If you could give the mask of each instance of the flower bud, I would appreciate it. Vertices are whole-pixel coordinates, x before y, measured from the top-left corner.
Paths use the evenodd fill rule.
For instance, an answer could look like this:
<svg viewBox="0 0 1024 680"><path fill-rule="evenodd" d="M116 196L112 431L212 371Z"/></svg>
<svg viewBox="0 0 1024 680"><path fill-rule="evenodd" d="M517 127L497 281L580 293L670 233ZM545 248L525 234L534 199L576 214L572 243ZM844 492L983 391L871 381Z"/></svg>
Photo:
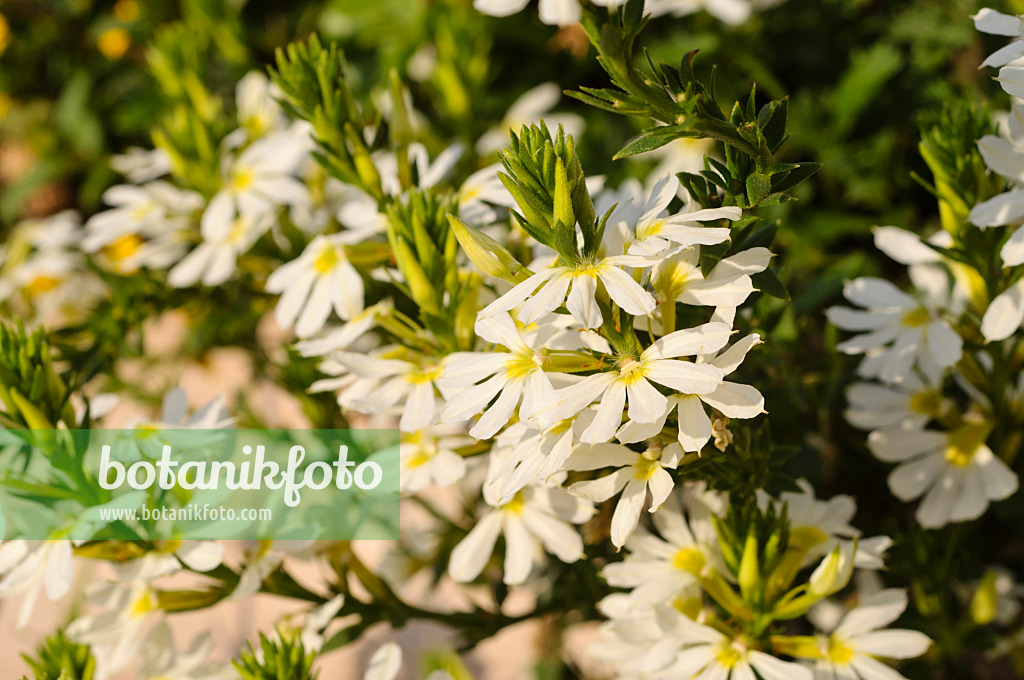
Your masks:
<svg viewBox="0 0 1024 680"><path fill-rule="evenodd" d="M981 580L970 602L970 615L973 621L980 625L986 625L994 620L998 611L999 599L997 587L997 575L996 571L988 570Z"/></svg>
<svg viewBox="0 0 1024 680"><path fill-rule="evenodd" d="M480 271L494 277L513 283L519 283L531 275L530 270L523 266L511 253L492 238L474 228L454 215L448 214L448 220L457 239L471 261Z"/></svg>
<svg viewBox="0 0 1024 680"><path fill-rule="evenodd" d="M838 545L826 556L812 574L810 578L808 592L819 598L824 598L844 588L849 582L853 572L856 546L855 542Z"/></svg>

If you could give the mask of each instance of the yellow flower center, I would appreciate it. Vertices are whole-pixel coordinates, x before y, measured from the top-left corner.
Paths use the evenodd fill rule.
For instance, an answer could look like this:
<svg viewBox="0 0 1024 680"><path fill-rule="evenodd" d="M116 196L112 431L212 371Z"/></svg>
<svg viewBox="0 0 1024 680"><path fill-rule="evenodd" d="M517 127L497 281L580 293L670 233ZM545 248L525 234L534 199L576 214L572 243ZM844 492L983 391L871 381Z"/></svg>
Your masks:
<svg viewBox="0 0 1024 680"><path fill-rule="evenodd" d="M947 462L958 467L965 468L971 464L975 451L962 449L952 444L945 452L944 457Z"/></svg>
<svg viewBox="0 0 1024 680"><path fill-rule="evenodd" d="M620 361L619 372L619 382L625 385L632 385L645 378L647 372L647 368L644 363L628 357Z"/></svg>
<svg viewBox="0 0 1024 680"><path fill-rule="evenodd" d="M272 120L267 112L260 112L256 114L248 116L242 121L242 125L248 132L250 138L257 138L262 136L270 127Z"/></svg>
<svg viewBox="0 0 1024 680"><path fill-rule="evenodd" d="M517 492L515 496L502 507L504 511L517 516L521 514L525 505L525 502L523 498L522 492Z"/></svg>
<svg viewBox="0 0 1024 680"><path fill-rule="evenodd" d="M556 423L549 428L547 433L556 436L564 433L573 427L573 418L564 419Z"/></svg>
<svg viewBox="0 0 1024 680"><path fill-rule="evenodd" d="M703 279L698 268L677 263L665 262L659 268L653 284L655 290L667 299L676 299L685 289L689 283Z"/></svg>
<svg viewBox="0 0 1024 680"><path fill-rule="evenodd" d="M976 453L984 443L991 428L983 423L969 423L948 434L947 447L944 453L945 460L951 464L965 469L971 464Z"/></svg>
<svg viewBox="0 0 1024 680"><path fill-rule="evenodd" d="M248 232L249 222L247 219L240 217L235 219L230 230L227 238L227 242L233 244L238 244L242 242Z"/></svg>
<svg viewBox="0 0 1024 680"><path fill-rule="evenodd" d="M120 237L104 247L103 252L108 259L114 262L120 262L134 255L145 242L142 238L134 234L127 234Z"/></svg>
<svg viewBox="0 0 1024 680"><path fill-rule="evenodd" d="M337 247L329 245L319 253L314 262L314 269L321 274L328 274L340 262L342 258Z"/></svg>
<svg viewBox="0 0 1024 680"><path fill-rule="evenodd" d="M181 548L183 541L181 540L171 540L158 541L156 545L156 552L160 554L172 554Z"/></svg>
<svg viewBox="0 0 1024 680"><path fill-rule="evenodd" d="M56 288L63 280L47 275L39 275L32 280L25 288L26 293L33 298L50 291Z"/></svg>
<svg viewBox="0 0 1024 680"><path fill-rule="evenodd" d="M419 450L409 457L406 464L408 468L413 469L420 467L430 462L434 458L433 453L424 448Z"/></svg>
<svg viewBox="0 0 1024 680"><path fill-rule="evenodd" d="M829 660L834 663L840 665L845 665L849 663L855 655L854 650L848 645L834 637L830 637L826 654Z"/></svg>
<svg viewBox="0 0 1024 680"><path fill-rule="evenodd" d="M673 557L672 562L672 566L679 570L694 574L699 574L705 566L706 562L704 555L698 548L691 546L678 550Z"/></svg>
<svg viewBox="0 0 1024 680"><path fill-rule="evenodd" d="M538 353L516 353L513 357L506 361L505 367L507 379L516 381L520 381L524 379L534 372L542 367L546 359L544 356Z"/></svg>
<svg viewBox="0 0 1024 680"><path fill-rule="evenodd" d="M642 240L656 235L662 232L665 223L665 219L656 219L656 220L642 224L637 225L636 232L636 240Z"/></svg>
<svg viewBox="0 0 1024 680"><path fill-rule="evenodd" d="M129 607L129 615L133 618L140 618L159 608L159 601L156 592L147 586L134 598Z"/></svg>
<svg viewBox="0 0 1024 680"><path fill-rule="evenodd" d="M652 459L642 456L634 466L634 478L639 481L646 481L650 479L660 467L660 463L659 459Z"/></svg>
<svg viewBox="0 0 1024 680"><path fill-rule="evenodd" d="M938 413L941 409L943 398L940 390L924 390L914 393L911 397L908 406L910 410L916 413L927 415L933 415Z"/></svg>
<svg viewBox="0 0 1024 680"><path fill-rule="evenodd" d="M743 660L745 655L741 649L738 649L734 643L727 646L723 645L717 650L716 658L719 664L723 667L729 669L733 668L736 664Z"/></svg>
<svg viewBox="0 0 1024 680"><path fill-rule="evenodd" d="M237 168L234 172L232 178L232 188L237 192L243 191L253 183L254 179L254 174L252 170L245 168Z"/></svg>
<svg viewBox="0 0 1024 680"><path fill-rule="evenodd" d="M435 365L431 365L420 370L407 375L408 382L415 384L421 384L431 382L441 377L443 373L443 368Z"/></svg>
<svg viewBox="0 0 1024 680"><path fill-rule="evenodd" d="M927 309L922 306L909 312L903 316L901 323L905 326L913 328L923 326L931 321L931 314Z"/></svg>

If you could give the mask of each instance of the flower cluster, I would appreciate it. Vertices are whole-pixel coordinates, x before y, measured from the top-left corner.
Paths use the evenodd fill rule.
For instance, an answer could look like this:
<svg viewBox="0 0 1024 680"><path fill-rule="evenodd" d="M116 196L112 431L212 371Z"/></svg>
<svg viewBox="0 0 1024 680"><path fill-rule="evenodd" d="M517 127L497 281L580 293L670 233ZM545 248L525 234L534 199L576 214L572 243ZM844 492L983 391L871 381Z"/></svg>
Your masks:
<svg viewBox="0 0 1024 680"><path fill-rule="evenodd" d="M598 606L610 619L602 627L605 638L593 652L614 667L620 677L637 678L712 677L739 678L759 676L766 679L836 677L858 677L867 680L903 677L878 659L909 659L925 653L931 641L918 631L884 629L898 618L907 605L906 593L896 588L865 594L837 625L816 616L808 617L822 628L814 635L793 635L768 630L772 620L785 621L829 602L823 599L843 588L858 568L872 573L883 565L882 554L891 541L885 537L860 540L849 522L856 510L852 498L841 496L826 501L818 500L805 482L800 493L785 493L778 499L759 494L758 503L767 514L785 507L788 512L788 546L758 546L754 531L735 546L719 519L728 516L728 497L691 482L654 517L654 532L638 532L626 543L626 560L608 565L603 572L610 585L626 590L607 596ZM805 583L792 587L800 572L813 567Z"/></svg>
<svg viewBox="0 0 1024 680"><path fill-rule="evenodd" d="M580 21L614 87L574 92L577 100L651 121L616 157L661 150L654 170L618 183L584 171L584 118L556 111L562 92L547 82L519 96L495 125L458 140L433 120L396 71L365 98L338 48L313 37L278 50L273 68L243 76L228 107L191 79L153 136L155 149L135 149L112 160L123 181L102 193L103 208L81 223L72 212L20 225L4 247L0 302L37 325L66 329L59 352L21 329L0 334L1 419L6 428L71 430L105 424L111 401L95 393L135 389L113 361L89 346L90 332L130 351L148 314L176 308L189 318L231 316L194 343L251 342L260 368L294 393L310 422L398 429L401 500L421 525L397 542L378 570L366 565L351 541L273 540L246 542L234 556L223 542L154 539L0 542L0 599L24 594L18 623L30 621L39 594L56 601L71 592L78 557L110 562L112 576L93 585L58 643L86 646L101 680L142 664L142 678L218 678L226 670L206 661L212 643L205 633L176 653L169 615L270 592L313 605L241 654L234 667L244 678L312 677L316 655L355 640L376 623L422 619L451 625L470 645L522 620L575 611L601 623L605 641L593 653L624 679L901 678L888 662L922 656L931 642L922 632L890 628L909 605L904 589L874 587L892 539L860 536L850 496L819 500L810 484L779 472L785 461L764 417L775 376L765 310L789 297L774 261L776 228L760 209L796 200L791 191L818 167L776 158L787 138L788 103L757 96L724 109L688 59L642 71L632 45L650 15L684 15L702 10L735 25L773 0L539 0L540 21L563 26ZM880 278L858 278L844 288L852 307L832 307L829 320L856 335L839 345L840 352L865 355L849 393L848 420L864 430L875 456L898 465L889 486L903 500L924 496L917 517L926 528L972 519L1017 490L1017 478L991 439L1006 413L1024 403L1024 382L996 395L983 388L1014 356L987 353L979 338L999 341L1020 284L1001 287L986 313L976 277L956 254L965 243L947 231L928 240L889 226L876 231L877 247L910 269L911 294ZM245 397L228 413L221 397L190 413L183 389L165 392L160 417L129 420L126 428L220 429L260 422ZM419 571L475 599L472 611L452 612L411 600L405 584ZM1014 221L1009 198L988 196L970 215L991 230ZM374 653L364 680L394 680L402 653L391 643ZM1010 117L1008 141L984 137L981 154L1010 164L1018 121ZM527 615L510 614L503 601L510 590L545 593ZM525 9L526 1L475 0L477 10L502 17ZM324 566L332 576L309 588L291 574L298 563ZM62 516L44 505L63 537L94 515ZM94 326L74 325L91 304L104 305ZM1015 265L1016 234L1008 229L1002 264ZM174 578L200 575L201 589L181 590ZM458 668L432 672L428 680L465 677ZM1003 30L1005 20L985 13L979 21ZM167 63L189 56L153 49ZM860 592L841 600L856 576ZM829 621L815 612L844 609Z"/></svg>

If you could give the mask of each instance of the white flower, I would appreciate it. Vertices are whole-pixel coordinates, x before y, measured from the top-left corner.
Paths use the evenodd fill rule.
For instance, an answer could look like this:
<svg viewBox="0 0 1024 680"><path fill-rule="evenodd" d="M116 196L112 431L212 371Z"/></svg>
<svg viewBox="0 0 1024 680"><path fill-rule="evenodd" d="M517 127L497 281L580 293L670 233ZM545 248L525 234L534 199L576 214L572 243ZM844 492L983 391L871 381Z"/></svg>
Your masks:
<svg viewBox="0 0 1024 680"><path fill-rule="evenodd" d="M1011 181L1016 187L972 207L968 217L971 222L982 229L993 226L1016 225L1024 216L1024 191L1020 187L1024 182L1024 130L1022 118L1024 114L1024 102L1017 101L1008 117L1004 136L987 135L978 140L978 148L988 168ZM1024 229L1014 226L1010 237L1002 247L1000 255L1004 265L1010 267L1024 263Z"/></svg>
<svg viewBox="0 0 1024 680"><path fill-rule="evenodd" d="M401 408L399 429L404 432L412 432L436 424L438 420L438 403L436 392L440 390L439 381L444 372L444 358L439 362L427 357L416 361L408 361L397 359L378 359L372 364L368 363L366 356L340 352L334 356L335 360L361 379L361 384L354 385L347 393L343 392L338 399L342 406L359 412L371 414L384 412L392 408Z"/></svg>
<svg viewBox="0 0 1024 680"><path fill-rule="evenodd" d="M293 176L309 157L312 142L306 127L297 124L291 129L273 133L251 144L235 158L225 156L222 169L222 187L212 199L203 214L202 221L210 224L211 229L222 229L233 222L235 214L255 215L272 211L279 207L309 201L309 192L305 185Z"/></svg>
<svg viewBox="0 0 1024 680"><path fill-rule="evenodd" d="M759 247L748 249L718 261L705 278L700 266L700 247L685 249L658 262L652 272L652 287L661 299L672 300L695 306L713 306L723 308L735 308L744 302L755 290L751 275L766 270L773 254L765 248Z"/></svg>
<svg viewBox="0 0 1024 680"><path fill-rule="evenodd" d="M246 74L236 85L236 105L239 128L228 135L224 140L225 145L231 148L256 140L283 127L288 122L277 100L280 95L279 91L264 74L258 71L253 71Z"/></svg>
<svg viewBox="0 0 1024 680"><path fill-rule="evenodd" d="M90 646L97 660L97 677L109 677L131 663L140 647L138 635L146 625L161 613L157 591L143 579L126 583L104 583L94 584L88 598L99 607L96 611L78 617L67 626L66 633L73 642Z"/></svg>
<svg viewBox="0 0 1024 680"><path fill-rule="evenodd" d="M706 155L714 155L715 141L710 139L678 138L659 148L648 153L651 158L660 158L658 165L651 171L650 176L655 177L674 176L679 172L697 173L704 169L704 159Z"/></svg>
<svg viewBox="0 0 1024 680"><path fill-rule="evenodd" d="M721 386L724 372L716 366L676 359L682 356L712 353L723 347L732 331L725 323L709 323L698 327L674 332L657 340L638 357L620 356L617 361L617 369L593 374L573 385L553 392L538 401L534 415L542 425L572 417L596 400L600 401L597 416L581 438L584 443L602 443L612 438L622 421L622 412L628 398L628 418L632 421L652 423L665 413L668 401L649 381L655 382L685 394L710 394Z"/></svg>
<svg viewBox="0 0 1024 680"><path fill-rule="evenodd" d="M102 198L105 203L113 207L98 213L85 223L87 234L82 242L82 248L87 252L94 252L124 237L137 234L149 238L154 238L168 232L180 230L188 226L190 213L203 208L203 198L192 192L182 190L164 181L155 181L142 186L118 185L105 191Z"/></svg>
<svg viewBox="0 0 1024 680"><path fill-rule="evenodd" d="M472 439L462 435L462 428L442 427L422 429L412 434L403 433L400 448L400 488L403 493L416 493L432 485L450 486L463 477L467 471L464 459L452 449L472 443Z"/></svg>
<svg viewBox="0 0 1024 680"><path fill-rule="evenodd" d="M572 316L585 328L596 328L602 324L603 316L596 299L598 282L603 283L611 299L625 311L633 316L650 314L656 307L655 298L618 265L647 266L653 263L642 257L622 255L598 259L571 266L554 266L534 274L479 312L479 316L485 318L520 307L516 317L529 325L564 304Z"/></svg>
<svg viewBox="0 0 1024 680"><path fill-rule="evenodd" d="M336 352L321 370L330 368L329 363L338 364L357 378L339 396L339 404L346 408L369 414L380 413L397 406L402 406L402 413L398 428L404 432L413 432L436 424L438 405L435 393L444 372L446 358L439 361L434 357L406 355L408 359L391 358L387 354L375 356L350 352Z"/></svg>
<svg viewBox="0 0 1024 680"><path fill-rule="evenodd" d="M400 670L403 656L401 648L395 642L388 642L379 647L371 657L362 680L394 680Z"/></svg>
<svg viewBox="0 0 1024 680"><path fill-rule="evenodd" d="M713 245L729 240L731 231L726 227L706 227L697 223L724 219L737 220L743 215L739 207L703 209L693 200L688 200L682 211L672 215L668 214L667 207L676 195L679 184L676 176L666 176L657 183L645 198L618 205L608 219L606 231L610 239L619 234L626 234L626 242L617 247L609 247L609 253L653 257L675 246Z"/></svg>
<svg viewBox="0 0 1024 680"><path fill-rule="evenodd" d="M609 563L602 571L610 586L631 589L624 602L623 611L639 611L656 604L675 600L683 590L694 585L705 567L718 561L716 533L711 521L711 515L724 512L727 506L725 496L705 491L703 483L687 483L681 493L670 495L652 519L660 537L642 528L637 529L624 545L628 553L624 561ZM684 514L680 498L684 499L686 510Z"/></svg>
<svg viewBox="0 0 1024 680"><path fill-rule="evenodd" d="M352 234L341 233L315 237L298 258L280 267L267 278L266 288L268 292L282 294L275 310L275 318L281 327L290 328L294 323L296 334L301 338L307 338L322 328L332 309L345 321L363 311L363 282L359 273L347 258L345 246L352 241Z"/></svg>
<svg viewBox="0 0 1024 680"><path fill-rule="evenodd" d="M294 347L304 357L328 355L332 352L348 349L352 344L363 338L366 333L376 326L378 315L387 315L393 308L393 301L385 300L364 309L341 326L324 329L322 333L317 337L295 343Z"/></svg>
<svg viewBox="0 0 1024 680"><path fill-rule="evenodd" d="M1001 13L988 8L983 8L976 15L972 16L976 29L984 33L1018 38L989 56L982 62L981 67L992 67L1003 66L1015 60L1024 55L1024 24L1019 17Z"/></svg>
<svg viewBox="0 0 1024 680"><path fill-rule="evenodd" d="M532 429L520 422L512 425L498 435L495 443L500 453L501 465L490 466L488 482L496 485L498 496L506 500L530 483L546 483L550 478L563 470L565 462L572 453L574 438L588 426L595 413L586 411L573 420L564 420L539 430Z"/></svg>
<svg viewBox="0 0 1024 680"><path fill-rule="evenodd" d="M509 131L519 134L523 126L538 122L542 117L550 128L562 127L567 135L576 136L583 130L583 119L573 114L546 114L557 105L562 95L561 89L554 83L544 83L523 93L509 108L503 119L494 127L486 132L479 138L476 148L478 153L482 155L503 148L509 141ZM494 13L483 8L482 5L496 6L500 4L511 5L507 0L476 0L475 7L488 14ZM541 0L541 12L545 12L544 3L552 4L552 0ZM519 8L505 14L510 14L520 10L526 5L525 1ZM567 4L575 4L576 0L567 0ZM565 0L553 0L557 3ZM566 23L573 23L576 19Z"/></svg>
<svg viewBox="0 0 1024 680"><path fill-rule="evenodd" d="M478 171L469 176L463 183L458 192L459 212L460 217L470 224L479 225L485 225L495 222L499 217L499 213L492 206L510 207L514 202L511 196L499 178L500 164L494 164Z"/></svg>
<svg viewBox="0 0 1024 680"><path fill-rule="evenodd" d="M24 594L17 620L16 626L19 630L28 624L41 590L45 590L47 597L52 601L58 600L68 592L74 577L73 542L65 539L41 541L9 540L0 544L0 598L6 598L19 594Z"/></svg>
<svg viewBox="0 0 1024 680"><path fill-rule="evenodd" d="M1001 341L1011 336L1024 322L1024 277L1011 285L992 300L982 319L981 332L987 341ZM1019 229L1016 233L1024 234L1024 229Z"/></svg>
<svg viewBox="0 0 1024 680"><path fill-rule="evenodd" d="M134 428L159 429L221 429L233 427L234 419L230 417L224 408L224 399L219 395L189 416L188 409L188 397L186 392L178 386L167 391L163 397L160 418L155 421L143 418L135 419L126 424L125 429Z"/></svg>
<svg viewBox="0 0 1024 680"><path fill-rule="evenodd" d="M538 399L553 390L551 384L543 369L548 354L539 347L537 333L527 333L526 338L506 312L492 317L480 319L476 325L476 332L481 338L507 349L503 352L463 352L450 355L442 381L447 389L463 389L448 400L442 412L442 419L447 422L463 420L487 409L469 434L479 439L488 439L507 423L522 400L519 412L520 420L529 420ZM497 400L488 407L497 394Z"/></svg>
<svg viewBox="0 0 1024 680"><path fill-rule="evenodd" d="M176 573L185 567L197 572L206 572L220 566L224 552L224 545L215 541L176 540L156 541L154 547L143 556L125 563L118 568L119 579L131 581L139 579L149 580Z"/></svg>
<svg viewBox="0 0 1024 680"><path fill-rule="evenodd" d="M652 678L700 678L704 680L731 680L753 679L755 671L764 680L812 680L812 672L804 666L793 662L786 662L759 650L748 647L739 639L734 639L709 626L696 622L669 606L662 605L657 608L659 619L667 634L675 637L682 648L672 663L662 670L651 675Z"/></svg>
<svg viewBox="0 0 1024 680"><path fill-rule="evenodd" d="M300 634L300 639L306 651L320 651L325 641L324 636L325 630L335 618L345 602L344 594L339 594L326 602L310 611L306 616Z"/></svg>
<svg viewBox="0 0 1024 680"><path fill-rule="evenodd" d="M228 225L203 219L200 230L204 241L169 271L167 280L170 285L179 288L187 287L201 281L204 286L217 286L228 280L236 271L238 257L248 251L270 227L274 217L268 213L260 215L237 215Z"/></svg>
<svg viewBox="0 0 1024 680"><path fill-rule="evenodd" d="M948 433L931 430L876 430L869 435L868 443L874 455L885 462L901 463L889 476L889 485L894 495L906 502L925 495L916 513L917 520L926 528L937 528L952 522L960 522L980 518L991 501L1005 499L1018 490L1018 476L984 444L989 428L983 423L969 422Z"/></svg>
<svg viewBox="0 0 1024 680"><path fill-rule="evenodd" d="M362 680L395 680L401 669L403 654L401 649L395 642L387 642L377 649L371 657ZM447 670L439 669L428 674L425 680L452 680L452 676Z"/></svg>
<svg viewBox="0 0 1024 680"><path fill-rule="evenodd" d="M744 23L755 9L766 9L779 4L784 0L645 0L645 11L657 16L668 14L675 16L682 16L694 13L703 9L719 20L729 25L738 25Z"/></svg>
<svg viewBox="0 0 1024 680"><path fill-rule="evenodd" d="M829 635L810 640L798 640L799 647L793 649L794 654L806 658L817 659L814 669L814 680L830 680L834 678L858 678L862 680L906 680L903 676L879 661L877 657L889 659L907 659L921 656L932 643L928 637L917 631L901 629L883 629L898 618L907 606L907 595L902 589L886 589L863 598L857 606L846 614L836 628Z"/></svg>
<svg viewBox="0 0 1024 680"><path fill-rule="evenodd" d="M678 425L678 440L684 451L699 452L710 440L714 434L712 421L705 411L705 403L729 418L749 419L764 413L764 399L757 389L748 385L723 380L709 393L685 393L668 397L664 410L654 421L647 423L630 419L615 435L622 443L634 443L657 436L662 430L673 409L677 409ZM724 377L737 369L750 349L762 342L757 334L751 334L720 354L713 351L700 357L697 365L707 365L721 370Z"/></svg>
<svg viewBox="0 0 1024 680"><path fill-rule="evenodd" d="M861 533L849 524L856 511L856 505L851 497L844 495L835 496L827 500L817 499L813 488L806 480L802 479L797 481L802 492L783 492L775 502L763 491L758 491L758 503L764 507L769 503L774 503L778 512L785 506L789 520L790 547L802 550L805 554L800 566L808 565L821 556L830 554L838 546L852 550L854 545L851 539L858 538ZM857 540L852 565L862 569L878 569L884 566L883 554L893 543L886 535Z"/></svg>
<svg viewBox="0 0 1024 680"><path fill-rule="evenodd" d="M503 534L506 542L503 581L510 586L525 583L533 568L543 561L543 549L555 555L564 562L571 563L583 557L583 542L579 532L571 525L585 523L594 513L594 507L589 502L574 498L557 489L533 485L525 487L507 502L501 502L485 487L484 498L492 508L482 516L470 532L452 551L449 563L449 574L456 582L468 582L480 574L493 552L498 536Z"/></svg>
<svg viewBox="0 0 1024 680"><path fill-rule="evenodd" d="M225 677L224 669L208 665L206 660L214 644L209 634L203 634L195 637L187 650L179 651L175 648L170 628L166 622L160 621L147 636L141 646L142 652L142 664L136 677L140 680L212 680Z"/></svg>
<svg viewBox="0 0 1024 680"><path fill-rule="evenodd" d="M245 598L258 592L267 576L281 565L286 556L307 557L315 541L311 540L261 540L247 542L243 567L238 583L228 599L233 600Z"/></svg>
<svg viewBox="0 0 1024 680"><path fill-rule="evenodd" d="M578 447L564 464L567 470L590 471L608 467L619 468L614 472L594 480L576 482L567 489L569 493L596 502L603 502L621 491L621 496L615 507L611 523L611 539L616 548L621 548L637 527L641 511L646 503L648 488L653 498L648 512L654 513L662 506L674 487L674 481L666 469L676 469L683 452L678 445L671 445L663 450L659 448L649 448L643 455L613 443Z"/></svg>
<svg viewBox="0 0 1024 680"><path fill-rule="evenodd" d="M866 430L892 427L899 429L921 429L931 420L952 408L951 401L943 396L939 384L927 383L911 372L902 383L890 385L862 382L853 383L847 388L846 395L849 407L844 414L847 421L855 427Z"/></svg>
<svg viewBox="0 0 1024 680"><path fill-rule="evenodd" d="M840 344L837 348L848 354L869 353L859 371L866 377L877 377L886 382L902 382L916 363L928 371L953 366L961 358L963 341L943 316L949 302L948 287L944 272L934 270L925 265L910 266L911 278L922 293L921 300L899 290L894 284L881 278L865 277L846 283L843 294L850 301L864 308L864 310L835 306L826 310L829 321L841 329L863 333Z"/></svg>
<svg viewBox="0 0 1024 680"><path fill-rule="evenodd" d="M146 150L139 147L131 147L123 154L112 156L110 160L111 167L117 172L125 176L128 181L134 184L139 184L151 181L167 174L171 171L171 160L163 149Z"/></svg>
<svg viewBox="0 0 1024 680"><path fill-rule="evenodd" d="M416 187L423 189L434 187L451 173L463 152L463 147L457 143L449 145L431 162L428 150L421 143L412 143L408 149L408 159L416 176ZM398 196L403 192L398 171L398 162L394 152L383 152L373 153L373 161L380 175L383 189L389 196Z"/></svg>

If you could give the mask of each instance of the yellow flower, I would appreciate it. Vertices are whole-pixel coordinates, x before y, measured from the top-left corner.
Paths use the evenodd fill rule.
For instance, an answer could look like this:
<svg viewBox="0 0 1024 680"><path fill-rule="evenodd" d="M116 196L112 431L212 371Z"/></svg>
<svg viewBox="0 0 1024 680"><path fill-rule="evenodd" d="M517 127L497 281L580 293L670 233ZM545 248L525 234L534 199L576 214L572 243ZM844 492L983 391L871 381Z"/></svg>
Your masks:
<svg viewBox="0 0 1024 680"><path fill-rule="evenodd" d="M124 28L114 27L106 30L101 33L97 40L97 47L102 54L109 59L114 60L120 59L127 51L131 43L131 38L128 32Z"/></svg>
<svg viewBox="0 0 1024 680"><path fill-rule="evenodd" d="M139 3L135 0L118 0L113 9L114 16L119 21L126 23L132 23L137 19L140 13Z"/></svg>
<svg viewBox="0 0 1024 680"><path fill-rule="evenodd" d="M0 13L0 54L1 56L8 46L10 41L10 27L8 22L4 16Z"/></svg>

